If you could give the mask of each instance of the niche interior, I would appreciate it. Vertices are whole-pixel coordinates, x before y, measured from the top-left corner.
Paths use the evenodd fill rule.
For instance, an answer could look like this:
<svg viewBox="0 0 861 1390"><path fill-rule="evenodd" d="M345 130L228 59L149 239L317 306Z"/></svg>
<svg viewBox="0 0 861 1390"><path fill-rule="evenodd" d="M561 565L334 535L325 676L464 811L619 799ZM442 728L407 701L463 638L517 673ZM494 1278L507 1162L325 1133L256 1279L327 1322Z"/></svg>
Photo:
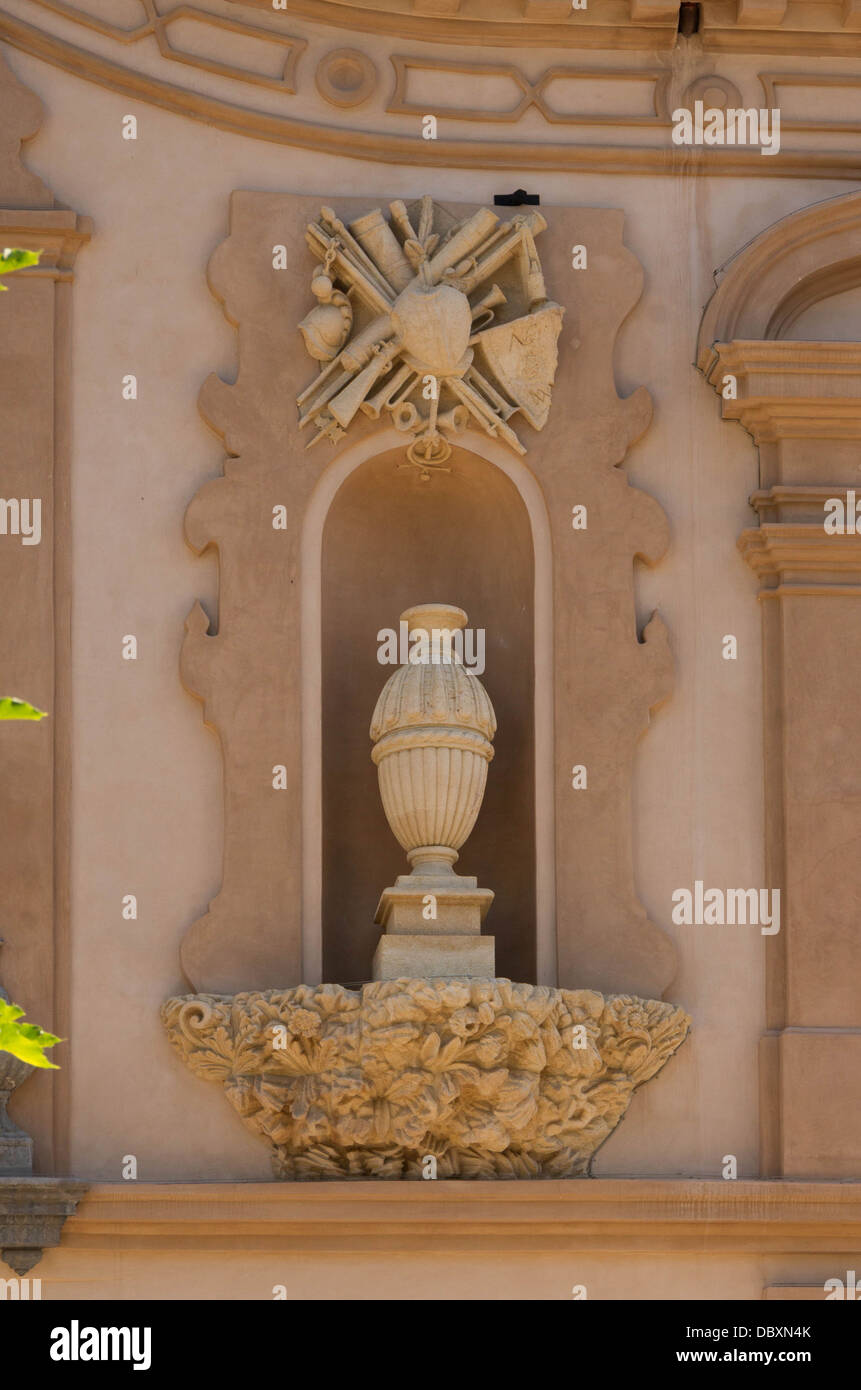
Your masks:
<svg viewBox="0 0 861 1390"><path fill-rule="evenodd" d="M323 979L348 984L368 980L380 931L373 918L381 890L409 867L385 820L371 756L370 719L380 690L394 668L378 662L378 631L397 627L400 613L418 602L447 601L466 609L471 629L485 629L485 669L481 677L494 705L498 724L484 802L475 829L463 847L455 872L474 875L496 894L483 930L496 937L497 974L519 980L535 980L534 559L529 516L516 486L500 469L473 453L456 448L448 472L438 471L424 482L414 468L403 467L404 453L401 448L367 460L348 476L333 499L324 527L322 550L322 865Z"/></svg>

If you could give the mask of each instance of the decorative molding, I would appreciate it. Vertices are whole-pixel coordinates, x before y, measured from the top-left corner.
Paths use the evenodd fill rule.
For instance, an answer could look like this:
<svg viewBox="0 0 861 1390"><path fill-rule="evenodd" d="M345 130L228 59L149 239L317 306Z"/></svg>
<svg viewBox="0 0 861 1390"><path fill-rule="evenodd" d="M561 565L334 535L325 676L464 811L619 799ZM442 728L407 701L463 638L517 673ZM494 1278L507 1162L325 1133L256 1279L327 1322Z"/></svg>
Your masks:
<svg viewBox="0 0 861 1390"><path fill-rule="evenodd" d="M142 23L131 27L111 23L65 0L31 0L31 2L125 46L134 45L153 36L161 56L169 61L187 65L225 77L289 93L296 93L295 72L297 62L307 46L307 39L287 36L271 29L254 25L183 3L161 12L156 7L155 0L137 0L143 12ZM170 26L178 21L200 24L284 50L283 69L278 77L273 77L178 48L171 43L169 35Z"/></svg>
<svg viewBox="0 0 861 1390"><path fill-rule="evenodd" d="M790 330L802 313L821 299L861 284L858 230L861 219L861 191L817 202L774 223L720 269L721 280L704 313L698 337L697 364L702 372L710 371L713 346L738 340L772 340L790 337ZM830 344L832 352L851 351L851 345Z"/></svg>
<svg viewBox="0 0 861 1390"><path fill-rule="evenodd" d="M674 49L678 43L678 5L671 0L629 0L627 16L613 0L591 0L586 10L576 11L564 0L498 0L491 10L476 0L429 0L419 14L413 0L394 0L384 8L364 0L291 0L290 13L318 23L332 25L344 31L367 32L461 47L466 45L595 49ZM858 0L845 0L838 21L835 7L816 0L739 0L735 7L724 0L702 0L698 41L705 52L775 53L851 57L861 52L859 40ZM271 0L229 0L246 7L267 8Z"/></svg>
<svg viewBox="0 0 861 1390"><path fill-rule="evenodd" d="M408 95L409 73L414 71L438 73L443 91L446 76L455 75L485 78L507 78L522 95L508 110L433 103L437 117L492 124L514 124L530 109L535 108L551 124L658 126L668 125L665 94L672 73L661 69L609 69L555 66L548 67L533 83L516 64L473 63L437 58L391 55L390 60L395 73L395 86L386 108L387 113L421 115L427 110L427 103L411 102ZM545 90L557 80L606 81L610 84L636 82L653 84L652 98L653 114L639 116L596 112L566 113L555 110L545 97Z"/></svg>
<svg viewBox="0 0 861 1390"><path fill-rule="evenodd" d="M764 160L756 147L698 148L674 147L658 116L612 116L604 121L598 112L570 118L548 106L540 92L537 99L548 120L557 125L593 127L613 125L634 130L653 126L662 141L653 145L501 140L445 138L421 142L420 162L425 167L547 172L646 173L696 176L787 177L860 180L861 151L786 149ZM289 146L374 162L415 165L420 134L332 125L233 102L195 86L182 87L73 44L61 36L0 10L0 40L99 86L226 131ZM169 49L163 56L242 83L245 95L254 84L279 91L289 103L294 65L305 39L282 36L268 29L260 31L265 41L290 45L284 75L274 78ZM498 125L514 119L517 107L494 123L493 113L453 112L453 119L487 120ZM651 50L659 30L652 24L641 31L619 30L637 40L634 44L618 43L616 47L639 46L645 33ZM131 43L115 25L97 32L128 49ZM444 21L411 17L413 23L460 23L459 18ZM103 23L80 20L85 33ZM543 39L548 48L560 48L550 33ZM223 28L229 22L217 16L212 20ZM657 83L656 96L660 105L662 87ZM360 11L344 6L348 14L359 15ZM543 27L520 24L522 30ZM196 12L204 23L207 12ZM61 0L49 0L55 10ZM611 81L621 80L615 69ZM587 25L577 33L591 33Z"/></svg>
<svg viewBox="0 0 861 1390"><path fill-rule="evenodd" d="M315 84L320 95L331 104L344 108L351 108L363 104L375 91L378 79L377 69L369 56L354 48L339 48L329 52L320 60L315 73Z"/></svg>
<svg viewBox="0 0 861 1390"><path fill-rule="evenodd" d="M780 88L793 86L820 91L830 89L855 89L861 95L861 76L855 73L830 73L824 72L802 73L783 73L761 72L758 77L763 87L765 107L781 109L781 131L838 132L861 133L861 114L852 119L838 115L828 118L791 116L778 95ZM859 100L859 112L861 112L861 100Z"/></svg>
<svg viewBox="0 0 861 1390"><path fill-rule="evenodd" d="M588 1175L592 1157L623 1117L635 1088L657 1074L686 1038L690 1017L674 1005L622 996L607 998L591 990L561 991L498 979L398 979L366 984L359 993L333 985L223 997L204 995L168 999L161 1014L171 1042L193 1073L220 1083L243 1122L270 1145L275 1177L295 1180L361 1176L421 1180L424 1155L435 1155L439 1179L523 1179Z"/></svg>
<svg viewBox="0 0 861 1390"><path fill-rule="evenodd" d="M628 15L615 0L590 0L587 10L575 11L568 0L497 0L490 12L479 0L398 0L384 9L360 0L290 0L290 15L334 27L344 32L369 33L450 45L455 50L464 46L630 50L635 49L673 49L677 40L678 8L671 0L628 0ZM272 0L228 0L246 8L268 9Z"/></svg>
<svg viewBox="0 0 861 1390"><path fill-rule="evenodd" d="M63 1250L164 1253L174 1252L378 1253L411 1251L468 1253L637 1252L677 1252L767 1255L857 1254L861 1241L861 1183L674 1179L592 1179L588 1182L549 1180L538 1182L402 1183L355 1180L295 1185L287 1183L94 1183L64 1225Z"/></svg>
<svg viewBox="0 0 861 1390"><path fill-rule="evenodd" d="M630 0L630 18L635 23L647 23L652 26L659 25L663 28L671 25L678 26L679 5L672 0Z"/></svg>
<svg viewBox="0 0 861 1390"><path fill-rule="evenodd" d="M785 523L777 524L762 523L759 528L744 531L737 541L740 551L752 570L761 577L779 577L790 571L793 576L791 583L779 586L781 593L800 593L802 588L805 592L821 594L861 595L861 577L855 584L833 583L832 576L861 575L861 535L831 535L825 532L822 523L809 525ZM776 597L777 587L761 590L760 598Z"/></svg>
<svg viewBox="0 0 861 1390"><path fill-rule="evenodd" d="M786 16L788 0L737 0L736 23L740 26L747 26L759 29L772 29L778 27Z"/></svg>
<svg viewBox="0 0 861 1390"><path fill-rule="evenodd" d="M693 111L697 101L701 101L708 107L723 109L730 107L744 107L744 102L737 86L727 78L709 71L700 75L686 86L676 105Z"/></svg>
<svg viewBox="0 0 861 1390"><path fill-rule="evenodd" d="M861 439L861 343L734 340L701 347L700 368L709 382L719 394L726 376L735 377L737 397L721 397L723 419L738 419L758 444L773 443L781 439Z"/></svg>
<svg viewBox="0 0 861 1390"><path fill-rule="evenodd" d="M825 503L831 498L846 495L847 484L834 483L829 485L776 485L766 489L757 489L748 500L763 522L805 521L817 521L821 526L825 513Z"/></svg>

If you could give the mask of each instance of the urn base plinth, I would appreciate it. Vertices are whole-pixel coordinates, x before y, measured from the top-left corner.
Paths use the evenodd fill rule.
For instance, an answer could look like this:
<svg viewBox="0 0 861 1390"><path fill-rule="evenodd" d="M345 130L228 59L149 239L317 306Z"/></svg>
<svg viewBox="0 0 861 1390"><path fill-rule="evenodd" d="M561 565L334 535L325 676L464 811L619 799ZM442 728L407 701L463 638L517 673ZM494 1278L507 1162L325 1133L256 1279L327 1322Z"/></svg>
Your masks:
<svg viewBox="0 0 861 1390"><path fill-rule="evenodd" d="M399 876L394 886L383 890L374 919L384 930L373 959L372 980L432 977L441 978L462 977L491 979L496 975L494 937L480 935L481 927L494 898L493 891L478 887L475 876L460 876L450 872L414 871L411 875Z"/></svg>
<svg viewBox="0 0 861 1390"><path fill-rule="evenodd" d="M411 933L382 935L371 965L373 981L419 978L448 979L452 978L493 979L495 975L495 937L472 934L430 934Z"/></svg>
<svg viewBox="0 0 861 1390"><path fill-rule="evenodd" d="M377 908L374 921L388 933L446 935L477 935L494 899L494 891L478 887L476 878L471 876L414 874L398 876L394 886L383 890Z"/></svg>

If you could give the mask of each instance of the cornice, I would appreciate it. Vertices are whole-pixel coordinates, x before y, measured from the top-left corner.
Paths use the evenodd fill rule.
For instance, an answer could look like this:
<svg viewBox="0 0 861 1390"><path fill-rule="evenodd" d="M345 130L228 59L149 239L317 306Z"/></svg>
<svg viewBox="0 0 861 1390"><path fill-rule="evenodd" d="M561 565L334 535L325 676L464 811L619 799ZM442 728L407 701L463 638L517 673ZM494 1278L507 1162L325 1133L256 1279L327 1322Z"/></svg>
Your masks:
<svg viewBox="0 0 861 1390"><path fill-rule="evenodd" d="M841 88L861 85L855 73L760 73L761 105L777 83L823 84L829 91L822 118L784 118L782 149L765 159L757 147L676 147L671 141L671 111L710 84L727 87L724 76L702 70L710 62L702 45L654 62L664 30L656 18L629 21L600 39L594 19L604 13L623 19L628 12L620 0L592 0L572 44L535 16L505 26L517 49L545 48L547 65L537 74L514 54L510 63L480 61L482 53L464 41L462 16L409 14L412 23L460 27L434 53L396 53L384 36L363 53L357 17L374 13L322 0L298 0L287 13L237 3L234 17L179 3L157 11L145 0L141 23L126 27L95 16L71 0L10 0L15 10L0 9L0 40L102 88L229 132L323 154L405 166L544 172L861 180L861 121L841 118ZM303 5L346 11L336 41L360 45L351 50L365 84L344 94L331 77L345 61L343 48L322 54L297 29L307 17ZM422 99L409 92L408 73L424 67L440 88L439 139L421 139ZM511 104L501 111L487 96L486 78L509 83ZM519 124L538 111L550 127L526 139L514 138ZM644 67L625 67L616 54L635 47L649 52ZM795 130L822 137L817 148L790 148ZM262 69L244 48L227 47L234 35L267 56ZM636 111L624 85L653 86ZM665 0L638 0L636 15L658 15ZM577 61L574 51L611 48L605 60ZM212 33L220 33L221 60L207 55ZM482 20L474 43L491 43ZM316 115L321 100L332 108L332 118ZM602 143L601 127L613 128L613 143ZM669 48L676 44L675 22L666 30ZM460 83L447 98L454 70ZM847 132L836 149L834 131ZM861 52L861 32L851 40ZM471 72L478 80L465 90Z"/></svg>
<svg viewBox="0 0 861 1390"><path fill-rule="evenodd" d="M148 1251L434 1252L687 1251L774 1253L856 1252L861 1244L861 1183L729 1182L698 1179L593 1179L569 1181L395 1183L366 1181L309 1183L94 1184L63 1228L62 1247L81 1250Z"/></svg>
<svg viewBox="0 0 861 1390"><path fill-rule="evenodd" d="M678 41L678 5L668 0L590 0L586 9L574 10L568 0L498 0L492 7L476 0L318 0L289 0L289 14L341 30L434 42L452 48L477 45L496 47L635 50L670 50ZM852 57L861 53L861 7L856 0L844 0L844 4L824 4L819 0L776 0L702 0L697 41L705 53L765 53ZM238 8L271 11L271 0L228 0Z"/></svg>
<svg viewBox="0 0 861 1390"><path fill-rule="evenodd" d="M574 10L569 0L498 0L490 7L477 0L393 0L388 4L351 3L347 0L289 0L289 14L346 32L378 34L391 37L426 41L448 46L454 56L460 46L566 49L671 50L677 42L678 6L669 0L590 0L586 9ZM271 11L271 0L228 0L238 8Z"/></svg>
<svg viewBox="0 0 861 1390"><path fill-rule="evenodd" d="M826 533L823 523L768 523L743 531L737 543L743 557L752 570L765 581L789 577L779 588L767 582L759 597L773 597L779 594L794 593L861 596L861 535L840 535ZM848 576L844 583L833 581L840 576Z"/></svg>
<svg viewBox="0 0 861 1390"><path fill-rule="evenodd" d="M701 350L699 366L708 381L720 395L727 376L736 378L736 398L721 398L723 419L739 420L758 444L785 438L861 439L861 343L773 341L735 341L715 344Z"/></svg>
<svg viewBox="0 0 861 1390"><path fill-rule="evenodd" d="M847 483L835 483L830 485L777 484L767 489L758 489L749 497L749 503L764 522L785 522L795 520L799 522L814 522L821 526L826 513L824 508L829 500L838 497L844 500L849 489Z"/></svg>
<svg viewBox="0 0 861 1390"><path fill-rule="evenodd" d="M69 279L78 252L90 239L93 233L92 218L64 209L10 210L0 208L0 236L4 245L12 244L43 251L39 265L18 272L18 278L36 278Z"/></svg>

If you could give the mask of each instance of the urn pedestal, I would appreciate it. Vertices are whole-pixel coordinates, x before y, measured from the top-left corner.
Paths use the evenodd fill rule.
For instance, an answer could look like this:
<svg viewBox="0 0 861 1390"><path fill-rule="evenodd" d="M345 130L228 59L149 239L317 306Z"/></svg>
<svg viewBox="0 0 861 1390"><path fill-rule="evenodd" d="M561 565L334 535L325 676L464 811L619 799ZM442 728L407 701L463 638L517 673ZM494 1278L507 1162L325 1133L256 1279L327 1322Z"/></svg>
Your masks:
<svg viewBox="0 0 861 1390"><path fill-rule="evenodd" d="M374 920L384 931L372 961L373 980L413 978L495 978L494 938L480 933L494 894L478 887L476 878L453 873L459 850L474 827L483 797L496 722L491 702L479 679L463 663L463 634L468 614L452 605L438 603L415 606L400 615L409 632L409 660L389 678L378 699L370 728L382 802L391 829L406 852L413 871L382 892Z"/></svg>

